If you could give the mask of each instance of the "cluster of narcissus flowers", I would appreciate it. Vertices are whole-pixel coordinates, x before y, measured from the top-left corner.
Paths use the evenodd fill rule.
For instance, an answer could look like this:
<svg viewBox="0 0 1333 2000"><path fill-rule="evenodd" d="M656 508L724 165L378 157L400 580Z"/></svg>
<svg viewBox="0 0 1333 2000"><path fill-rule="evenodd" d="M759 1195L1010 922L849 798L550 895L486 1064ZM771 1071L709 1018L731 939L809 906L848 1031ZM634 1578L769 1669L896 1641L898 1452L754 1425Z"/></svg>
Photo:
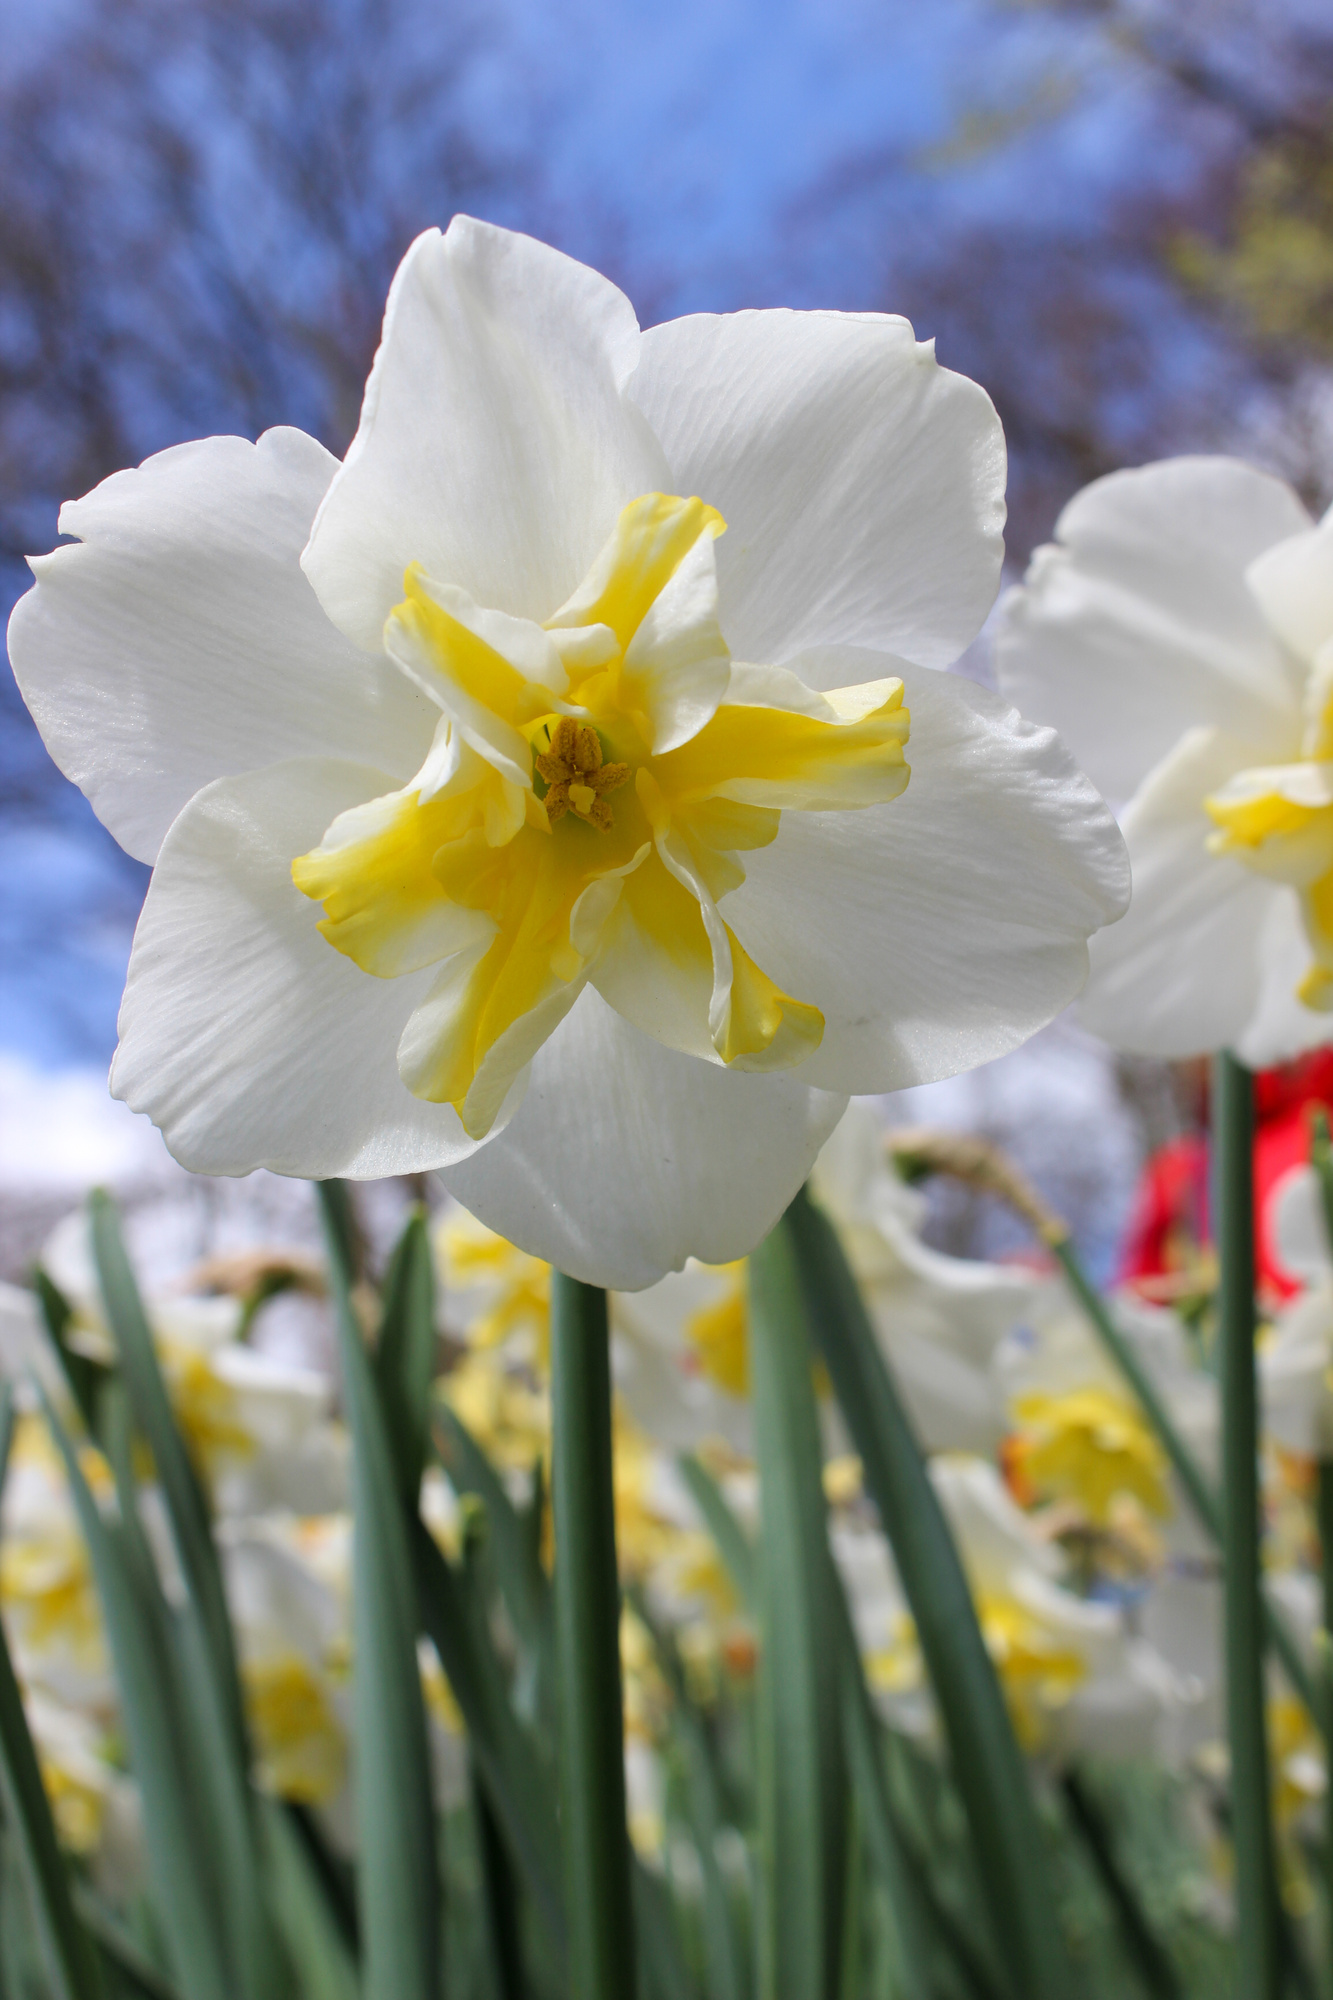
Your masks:
<svg viewBox="0 0 1333 2000"><path fill-rule="evenodd" d="M156 1350L178 1425L209 1493L260 1788L315 1812L340 1850L352 1839L349 1789L350 1541L347 1437L334 1412L334 1382L320 1368L288 1362L246 1339L250 1314L241 1291L259 1268L309 1286L323 1284L304 1252L216 1260L200 1274L212 1285L235 1276L238 1293L166 1287L145 1299ZM24 1289L0 1285L0 1379L11 1382L19 1410L0 1503L0 1609L57 1825L66 1848L86 1858L104 1890L118 1898L131 1891L144 1861L137 1790L129 1776L116 1689L93 1573L58 1454L30 1386L35 1373L71 1428L80 1422L43 1334L38 1300ZM79 1213L60 1224L44 1248L43 1267L73 1311L61 1337L76 1358L110 1363L113 1353L92 1268L86 1215ZM464 1780L461 1723L432 1655L422 1663L439 1796L444 1804L459 1797ZM149 1484L141 1505L149 1543L167 1576L175 1563L165 1517ZM112 1504L113 1475L95 1443L82 1444L81 1466L100 1505ZM433 1527L448 1538L456 1509L433 1491L422 1500Z"/></svg>
<svg viewBox="0 0 1333 2000"><path fill-rule="evenodd" d="M856 1267L882 1347L932 1453L932 1474L973 1588L980 1626L1024 1748L1047 1765L1082 1755L1153 1756L1209 1779L1220 1767L1219 1569L1125 1387L1061 1283L1038 1272L946 1258L921 1242L922 1197L899 1180L874 1119L857 1107L841 1123L817 1162L814 1184ZM261 1785L318 1813L335 1844L349 1841L349 1523L345 1443L325 1374L291 1366L236 1338L245 1308L237 1297L150 1292L148 1309L178 1418L210 1488ZM756 1633L679 1464L686 1451L706 1465L745 1532L758 1533L745 1269L691 1267L645 1292L614 1297L616 1534L631 1602L622 1629L627 1774L635 1839L651 1854L667 1836L667 1758L673 1703L652 1626L667 1630L694 1700L746 1699L756 1664ZM20 1415L0 1521L0 1603L63 1838L112 1884L131 1880L138 1865L138 1822L90 1567L45 1421L29 1406ZM446 1369L436 1384L519 1500L530 1500L549 1457L549 1269L456 1208L437 1227ZM1295 1174L1279 1200L1285 1260L1308 1280L1262 1345L1271 1586L1305 1651L1317 1626L1311 1472L1333 1344L1333 1265L1315 1232L1308 1176ZM910 1607L825 1388L818 1378L832 1544L876 1701L892 1728L930 1744L938 1726ZM1205 1472L1216 1469L1217 1407L1202 1334L1163 1309L1116 1300L1116 1318ZM1295 1828L1322 1793L1319 1746L1275 1680L1272 1715L1283 1826ZM57 1230L46 1260L74 1309L65 1339L88 1358L107 1350L81 1219ZM422 1662L440 1801L459 1798L463 1769L458 1709L432 1655ZM44 1365L32 1295L1 1294L6 1372ZM423 1481L422 1518L452 1555L458 1551L464 1515L445 1473L434 1467ZM95 1493L109 1502L112 1475L92 1444L82 1454Z"/></svg>
<svg viewBox="0 0 1333 2000"><path fill-rule="evenodd" d="M851 1257L887 1358L934 1460L937 1481L975 1587L982 1626L1025 1745L1050 1756L1088 1748L1147 1752L1195 1699L1195 1683L1131 1630L1126 1606L1166 1561L1154 1524L1173 1508L1159 1456L1058 1285L1037 1273L942 1256L920 1240L924 1202L889 1166L877 1120L853 1106L820 1154L812 1181ZM753 1634L675 1464L679 1452L700 1454L746 1528L758 1530L745 1265L691 1266L645 1291L611 1297L617 1412L617 1526L624 1571L644 1586L651 1608L677 1632L704 1679L753 1666ZM468 1345L444 1392L497 1460L514 1468L545 1450L548 1275L530 1257L457 1210L439 1232L450 1321ZM821 1393L833 1540L874 1691L896 1727L930 1734L935 1718L908 1607L829 1399ZM643 1787L653 1702L636 1695L627 1648L632 1783ZM1148 1346L1169 1349L1170 1315L1139 1311ZM1025 1513L1004 1483L1021 1458ZM1156 1363L1165 1382L1176 1358L1173 1349ZM1033 1381L1050 1380L1040 1412ZM1036 1503L1059 1498L1058 1515Z"/></svg>
<svg viewBox="0 0 1333 2000"><path fill-rule="evenodd" d="M1222 1735L1219 1565L1135 1399L1062 1282L1036 1271L944 1257L921 1241L922 1197L896 1176L874 1117L854 1106L821 1152L812 1181L854 1265L884 1351L932 1458L933 1476L974 1590L980 1625L1024 1747L1047 1763L1085 1754L1154 1757L1208 1780L1218 1770ZM758 1531L744 1265L691 1266L641 1293L613 1296L618 1528L626 1573L644 1587L651 1609L677 1632L704 1689L754 1666L754 1635L677 1470L677 1453L701 1455L747 1529ZM451 1324L466 1346L444 1392L512 1476L547 1452L548 1272L525 1253L455 1210L439 1232ZM1316 1406L1308 1391L1333 1379L1333 1265L1320 1244L1302 1265L1310 1184L1298 1175L1283 1196L1284 1258L1310 1285L1265 1334L1259 1360L1264 1387L1271 1588L1307 1656L1319 1625L1311 1505ZM875 1697L893 1727L931 1739L938 1725L910 1609L830 1402L821 1398L832 1539ZM1218 1405L1206 1330L1125 1294L1112 1302L1117 1322L1206 1477L1217 1475ZM625 1642L630 1783L640 1835L660 1823L661 1772L650 1753L665 1710L647 1647L628 1630ZM1319 1746L1276 1679L1270 1697L1283 1824L1289 1831L1323 1791Z"/></svg>
<svg viewBox="0 0 1333 2000"><path fill-rule="evenodd" d="M894 317L776 311L685 318L641 332L628 301L604 278L531 239L461 217L413 244L395 278L356 436L343 463L292 429L175 447L64 507L59 525L74 541L41 558L9 629L13 667L51 751L123 845L155 867L129 970L111 1087L158 1123L177 1158L200 1171L366 1177L438 1168L461 1201L510 1239L587 1281L640 1289L694 1256L720 1264L750 1251L799 1186L848 1098L954 1073L1016 1046L1075 997L1086 975L1088 937L1125 908L1127 869L1115 824L1058 739L948 667L981 628L1000 578L1005 447L990 401Z"/></svg>

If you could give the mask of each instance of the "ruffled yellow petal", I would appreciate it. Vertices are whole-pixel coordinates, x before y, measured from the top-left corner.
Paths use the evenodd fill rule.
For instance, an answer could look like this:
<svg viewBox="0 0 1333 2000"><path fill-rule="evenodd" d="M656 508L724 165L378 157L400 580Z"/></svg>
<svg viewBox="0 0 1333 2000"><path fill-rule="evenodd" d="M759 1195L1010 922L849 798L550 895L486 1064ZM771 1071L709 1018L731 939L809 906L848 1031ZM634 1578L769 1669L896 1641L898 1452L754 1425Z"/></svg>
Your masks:
<svg viewBox="0 0 1333 2000"><path fill-rule="evenodd" d="M843 810L886 802L902 794L910 775L904 753L910 723L901 680L894 679L838 692L825 699L826 715L725 702L690 742L654 761L654 775L666 796L682 808L696 801L724 799L764 807L803 810Z"/></svg>
<svg viewBox="0 0 1333 2000"><path fill-rule="evenodd" d="M775 841L783 810L833 811L885 803L906 786L909 718L897 678L821 697L784 669L733 668L717 622L712 542L726 524L704 500L651 493L626 506L584 583L544 627L477 606L463 591L407 570L404 601L386 623L386 645L443 711L432 752L414 785L340 816L317 849L292 864L295 886L322 905L321 934L363 970L387 978L439 964L440 976L410 1018L397 1051L400 1075L417 1097L453 1105L472 1137L489 1132L514 1079L565 1014L603 953L620 950L606 990L663 1041L746 1070L789 1068L811 1054L825 1031L819 1009L788 993L751 957L717 906L746 879L742 855Z"/></svg>
<svg viewBox="0 0 1333 2000"><path fill-rule="evenodd" d="M627 651L645 616L685 557L704 534L716 537L726 530L722 515L701 500L649 492L624 507L614 529L581 586L549 622L551 627L605 626L614 633L622 654Z"/></svg>

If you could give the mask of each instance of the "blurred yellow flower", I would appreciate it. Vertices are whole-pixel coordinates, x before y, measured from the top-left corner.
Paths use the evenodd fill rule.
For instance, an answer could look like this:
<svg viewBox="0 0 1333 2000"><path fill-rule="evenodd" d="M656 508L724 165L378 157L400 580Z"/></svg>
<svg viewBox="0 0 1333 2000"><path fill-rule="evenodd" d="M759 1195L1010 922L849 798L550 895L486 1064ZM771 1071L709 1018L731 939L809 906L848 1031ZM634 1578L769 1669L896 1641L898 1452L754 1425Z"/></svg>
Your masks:
<svg viewBox="0 0 1333 2000"><path fill-rule="evenodd" d="M1073 1499L1097 1526L1108 1525L1117 1496L1130 1493L1153 1515L1164 1516L1171 1512L1165 1453L1140 1412L1131 1402L1102 1387L1087 1387L1063 1394L1028 1393L1015 1399L1013 1409L1018 1429L1013 1452L1021 1473L1039 1496Z"/></svg>

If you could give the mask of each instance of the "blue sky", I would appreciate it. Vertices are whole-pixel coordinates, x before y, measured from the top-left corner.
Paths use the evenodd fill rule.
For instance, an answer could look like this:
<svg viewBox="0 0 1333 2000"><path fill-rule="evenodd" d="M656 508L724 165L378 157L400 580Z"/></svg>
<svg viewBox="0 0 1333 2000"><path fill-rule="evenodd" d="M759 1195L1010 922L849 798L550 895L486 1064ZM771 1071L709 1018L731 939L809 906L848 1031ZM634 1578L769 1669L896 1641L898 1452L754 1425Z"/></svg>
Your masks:
<svg viewBox="0 0 1333 2000"><path fill-rule="evenodd" d="M511 0L477 86L479 115L525 127L543 146L550 200L568 249L592 255L600 246L605 216L617 215L626 231L626 273L659 271L668 280L665 307L672 312L783 302L854 307L877 303L883 272L847 256L835 228L820 229L818 191L844 162L857 162L914 211L953 221L1062 220L1124 182L1135 154L1131 132L1146 103L1139 78L1085 34L1027 9L1004 10L972 0L813 3L809 0L686 0L672 7L573 0L556 10ZM949 168L941 149L979 114L1010 142L961 153ZM1059 100L1071 114L1018 129L1025 111ZM1152 172L1170 171L1158 148Z"/></svg>

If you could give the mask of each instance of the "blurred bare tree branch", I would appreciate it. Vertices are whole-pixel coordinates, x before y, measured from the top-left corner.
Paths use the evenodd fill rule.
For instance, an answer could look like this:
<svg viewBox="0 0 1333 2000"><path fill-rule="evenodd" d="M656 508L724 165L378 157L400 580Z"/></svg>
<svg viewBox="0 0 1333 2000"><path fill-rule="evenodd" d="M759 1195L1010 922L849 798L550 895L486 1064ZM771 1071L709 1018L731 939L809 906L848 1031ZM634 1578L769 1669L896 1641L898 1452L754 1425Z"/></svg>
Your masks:
<svg viewBox="0 0 1333 2000"><path fill-rule="evenodd" d="M7 194L0 216L0 554L12 558L51 541L54 506L114 469L182 437L231 428L251 435L273 422L299 422L341 451L352 431L390 274L418 229L521 173L517 161L479 150L461 103L481 32L466 0L191 0L104 0L78 34L62 37L45 61L15 77L0 104L0 168Z"/></svg>
<svg viewBox="0 0 1333 2000"><path fill-rule="evenodd" d="M1037 81L1016 99L1012 74L1000 67L997 103L965 104L953 139L914 161L897 152L849 160L802 204L811 221L844 212L887 272L882 302L938 336L942 359L983 381L996 400L1011 447L1009 551L1019 562L1050 530L1061 503L1084 482L1118 466L1186 450L1241 450L1291 477L1313 505L1327 503L1333 481L1333 17L1270 0L1044 0L1022 6L996 0L992 21L1002 37L1044 20L1068 31L1062 52L1045 43ZM1119 191L1088 207L1043 198L1030 225L941 229L932 222L944 177L1056 126L1116 92L1121 98L1125 156ZM924 223L902 191L915 169Z"/></svg>

